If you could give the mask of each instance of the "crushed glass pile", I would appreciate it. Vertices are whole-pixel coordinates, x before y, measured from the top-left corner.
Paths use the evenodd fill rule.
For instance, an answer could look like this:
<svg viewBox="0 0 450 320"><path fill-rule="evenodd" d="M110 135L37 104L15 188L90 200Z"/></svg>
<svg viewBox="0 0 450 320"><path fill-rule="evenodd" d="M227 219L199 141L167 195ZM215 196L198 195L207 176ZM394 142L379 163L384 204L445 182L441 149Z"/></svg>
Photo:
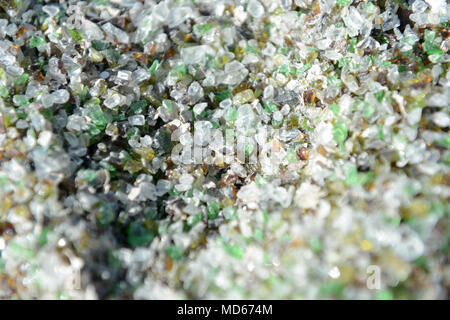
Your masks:
<svg viewBox="0 0 450 320"><path fill-rule="evenodd" d="M450 5L444 0L382 0L378 1L336 0L131 0L55 1L0 0L0 298L124 298L147 299L170 298L293 298L390 299L447 297L450 281L449 252L450 140L449 131L450 79Z"/></svg>

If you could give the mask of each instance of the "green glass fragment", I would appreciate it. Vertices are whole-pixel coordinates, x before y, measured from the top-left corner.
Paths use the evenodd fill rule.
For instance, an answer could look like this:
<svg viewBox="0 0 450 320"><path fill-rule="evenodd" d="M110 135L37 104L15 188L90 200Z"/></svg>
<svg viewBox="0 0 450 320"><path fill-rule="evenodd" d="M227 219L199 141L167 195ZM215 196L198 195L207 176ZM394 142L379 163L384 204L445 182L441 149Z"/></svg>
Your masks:
<svg viewBox="0 0 450 320"><path fill-rule="evenodd" d="M146 100L140 100L135 102L130 105L130 109L133 113L134 114L141 114L144 112L148 105Z"/></svg>
<svg viewBox="0 0 450 320"><path fill-rule="evenodd" d="M443 51L439 48L432 48L428 50L427 49L427 54L430 55L442 55L443 53Z"/></svg>
<svg viewBox="0 0 450 320"><path fill-rule="evenodd" d="M81 179L87 182L91 182L95 180L97 176L97 175L96 171L87 169L85 170L80 171L80 175Z"/></svg>
<svg viewBox="0 0 450 320"><path fill-rule="evenodd" d="M37 47L45 43L45 41L42 37L34 35L30 38L29 43L29 47L32 49Z"/></svg>
<svg viewBox="0 0 450 320"><path fill-rule="evenodd" d="M392 63L393 62L387 61L383 61L380 65L381 68L385 68L386 69L390 67Z"/></svg>
<svg viewBox="0 0 450 320"><path fill-rule="evenodd" d="M424 37L424 39L426 43L430 43L434 41L436 35L436 31L432 30L425 30Z"/></svg>
<svg viewBox="0 0 450 320"><path fill-rule="evenodd" d="M23 110L22 106L21 108L16 109L16 115L17 115L19 119L26 119L27 115L27 113Z"/></svg>
<svg viewBox="0 0 450 320"><path fill-rule="evenodd" d="M427 260L425 256L421 256L415 260L414 263L419 267L424 270L428 272L429 270L429 266Z"/></svg>
<svg viewBox="0 0 450 320"><path fill-rule="evenodd" d="M95 50L100 51L102 51L108 49L110 47L110 43L105 41L95 40L92 41L92 46Z"/></svg>
<svg viewBox="0 0 450 320"><path fill-rule="evenodd" d="M178 71L181 75L186 75L187 73L187 68L185 64L180 64L176 66L175 65L174 70Z"/></svg>
<svg viewBox="0 0 450 320"><path fill-rule="evenodd" d="M220 102L228 98L231 98L232 96L231 91L228 89L224 89L226 90L222 90L214 92L216 100L219 102Z"/></svg>
<svg viewBox="0 0 450 320"><path fill-rule="evenodd" d="M357 38L353 38L350 40L350 44L349 51L350 53L354 53L355 51L355 47L357 40Z"/></svg>
<svg viewBox="0 0 450 320"><path fill-rule="evenodd" d="M393 293L391 291L387 289L384 289L376 293L375 299L378 300L393 300L394 298Z"/></svg>
<svg viewBox="0 0 450 320"><path fill-rule="evenodd" d="M384 135L383 130L384 126L382 124L378 124L377 126L378 130L378 137L381 141L382 140L384 139Z"/></svg>
<svg viewBox="0 0 450 320"><path fill-rule="evenodd" d="M356 167L351 167L347 170L346 177L346 182L349 186L353 186L359 183L359 177L358 172Z"/></svg>
<svg viewBox="0 0 450 320"><path fill-rule="evenodd" d="M298 74L296 75L300 75L302 74L308 70L312 67L312 64L310 63L306 63L306 64L299 68L296 73Z"/></svg>
<svg viewBox="0 0 450 320"><path fill-rule="evenodd" d="M276 28L276 25L275 24L270 22L266 22L264 26L264 32L267 33L270 37L271 31L272 28Z"/></svg>
<svg viewBox="0 0 450 320"><path fill-rule="evenodd" d="M254 145L252 143L248 143L245 145L244 152L246 156L248 156L252 153L254 149Z"/></svg>
<svg viewBox="0 0 450 320"><path fill-rule="evenodd" d="M277 106L273 103L271 102L263 101L264 110L269 113L271 113L277 110Z"/></svg>
<svg viewBox="0 0 450 320"><path fill-rule="evenodd" d="M347 6L353 1L351 0L337 0L336 3L340 6Z"/></svg>
<svg viewBox="0 0 450 320"><path fill-rule="evenodd" d="M337 104L333 104L331 105L330 105L329 109L330 107L330 109L333 113L335 117L337 117L339 113L339 106Z"/></svg>
<svg viewBox="0 0 450 320"><path fill-rule="evenodd" d="M72 39L76 42L81 41L83 38L83 36L78 30L74 29L69 29L68 27L68 32Z"/></svg>
<svg viewBox="0 0 450 320"><path fill-rule="evenodd" d="M42 229L38 239L38 245L41 247L48 243L48 233L49 229L46 227L45 227L43 228Z"/></svg>
<svg viewBox="0 0 450 320"><path fill-rule="evenodd" d="M155 236L155 234L152 230L148 229L138 222L133 222L128 226L127 231L127 240L130 245L134 247L139 246L147 245L147 244L151 243Z"/></svg>
<svg viewBox="0 0 450 320"><path fill-rule="evenodd" d="M407 66L398 66L398 72L403 73L401 72L405 72L409 69L408 68Z"/></svg>
<svg viewBox="0 0 450 320"><path fill-rule="evenodd" d="M159 68L160 64L158 60L154 60L152 64L149 68L149 72L153 75L155 75Z"/></svg>
<svg viewBox="0 0 450 320"><path fill-rule="evenodd" d="M341 282L339 281L331 281L324 284L320 287L320 294L324 296L339 296L341 295L344 288Z"/></svg>
<svg viewBox="0 0 450 320"><path fill-rule="evenodd" d="M340 87L342 86L342 81L336 77L335 76L331 76L329 77L328 78L328 84L329 86Z"/></svg>
<svg viewBox="0 0 450 320"><path fill-rule="evenodd" d="M226 252L235 258L240 259L242 258L244 254L244 250L240 247L237 245L232 245L224 244L224 248Z"/></svg>
<svg viewBox="0 0 450 320"><path fill-rule="evenodd" d="M3 98L7 98L9 96L9 92L6 86L2 85L0 85L0 97Z"/></svg>
<svg viewBox="0 0 450 320"><path fill-rule="evenodd" d="M368 2L366 2L362 3L362 7L365 12L369 14L374 13L376 9L374 4L370 1Z"/></svg>
<svg viewBox="0 0 450 320"><path fill-rule="evenodd" d="M213 219L216 218L219 212L221 207L220 208L220 203L216 202L217 201L212 201L207 204L207 215L209 219Z"/></svg>
<svg viewBox="0 0 450 320"><path fill-rule="evenodd" d="M285 74L289 72L289 66L285 64L281 65L281 66L279 70L280 73Z"/></svg>
<svg viewBox="0 0 450 320"><path fill-rule="evenodd" d="M197 224L197 223L201 221L202 217L202 215L201 213L197 213L197 214L189 216L186 221L187 221L187 225L190 227L192 227Z"/></svg>
<svg viewBox="0 0 450 320"><path fill-rule="evenodd" d="M259 174L257 174L255 178L255 182L257 185L259 187L267 184L269 182L266 179Z"/></svg>
<svg viewBox="0 0 450 320"><path fill-rule="evenodd" d="M169 246L166 250L166 254L172 259L176 261L181 259L183 255L183 249L178 246L176 246L172 245L174 246Z"/></svg>
<svg viewBox="0 0 450 320"><path fill-rule="evenodd" d="M370 183L374 181L375 179L375 174L373 172L369 171L370 172L359 173L359 180L362 185L365 185Z"/></svg>
<svg viewBox="0 0 450 320"><path fill-rule="evenodd" d="M163 104L162 104L164 108L165 108L168 113L170 113L174 110L175 104L174 106L174 101L166 99L164 101L163 99Z"/></svg>
<svg viewBox="0 0 450 320"><path fill-rule="evenodd" d="M25 95L15 95L13 99L15 104L19 106L27 106L31 103L29 101Z"/></svg>
<svg viewBox="0 0 450 320"><path fill-rule="evenodd" d="M199 24L195 24L193 28L194 32L198 34L203 35L207 34L212 28L212 25L208 24L201 25Z"/></svg>
<svg viewBox="0 0 450 320"><path fill-rule="evenodd" d="M32 259L35 255L34 251L21 245L14 241L10 241L8 245L11 250L12 255L16 258L22 260L28 260Z"/></svg>
<svg viewBox="0 0 450 320"><path fill-rule="evenodd" d="M285 47L283 47L279 49L279 52L283 55L287 56L289 52L289 48Z"/></svg>
<svg viewBox="0 0 450 320"><path fill-rule="evenodd" d="M233 121L237 120L238 114L236 107L232 106L228 109L228 110L226 118L227 118L227 121Z"/></svg>
<svg viewBox="0 0 450 320"><path fill-rule="evenodd" d="M120 53L118 50L112 49L106 49L104 53L106 58L110 64L117 64L120 58Z"/></svg>
<svg viewBox="0 0 450 320"><path fill-rule="evenodd" d="M104 226L108 225L114 221L116 217L116 215L111 204L110 204L106 202L101 202L98 209L97 218L98 223L102 226Z"/></svg>
<svg viewBox="0 0 450 320"><path fill-rule="evenodd" d="M333 136L336 142L337 141L338 143L342 143L347 139L348 133L345 123L341 122L338 122L334 125L333 130Z"/></svg>
<svg viewBox="0 0 450 320"><path fill-rule="evenodd" d="M384 97L385 93L385 91L383 90L381 90L376 93L376 98L379 103L381 103Z"/></svg>
<svg viewBox="0 0 450 320"><path fill-rule="evenodd" d="M289 148L287 151L286 158L289 164L290 163L294 163L298 161L296 153L294 149L293 148Z"/></svg>
<svg viewBox="0 0 450 320"><path fill-rule="evenodd" d="M108 122L104 113L102 109L99 105L95 104L89 104L86 108L86 115L90 117L92 122L98 130L102 131L105 129Z"/></svg>
<svg viewBox="0 0 450 320"><path fill-rule="evenodd" d="M375 108L371 104L367 102L363 102L362 113L363 111L363 117L367 119L371 117L375 112Z"/></svg>
<svg viewBox="0 0 450 320"><path fill-rule="evenodd" d="M309 245L311 249L314 253L319 253L323 248L322 242L317 238L314 238L309 241Z"/></svg>
<svg viewBox="0 0 450 320"><path fill-rule="evenodd" d="M435 142L437 145L442 147L449 148L450 146L450 136L446 136L448 137L442 139Z"/></svg>
<svg viewBox="0 0 450 320"><path fill-rule="evenodd" d="M53 110L50 108L45 108L40 111L40 112L47 120L52 121L53 117Z"/></svg>
<svg viewBox="0 0 450 320"><path fill-rule="evenodd" d="M259 228L255 228L253 237L257 240L259 241L263 241L264 239L264 232L263 230Z"/></svg>
<svg viewBox="0 0 450 320"><path fill-rule="evenodd" d="M338 67L340 68L344 67L348 67L349 64L351 60L349 57L343 57L338 60Z"/></svg>
<svg viewBox="0 0 450 320"><path fill-rule="evenodd" d="M259 56L259 52L258 51L255 47L249 45L245 48L245 52L249 54L252 54L256 56Z"/></svg>

